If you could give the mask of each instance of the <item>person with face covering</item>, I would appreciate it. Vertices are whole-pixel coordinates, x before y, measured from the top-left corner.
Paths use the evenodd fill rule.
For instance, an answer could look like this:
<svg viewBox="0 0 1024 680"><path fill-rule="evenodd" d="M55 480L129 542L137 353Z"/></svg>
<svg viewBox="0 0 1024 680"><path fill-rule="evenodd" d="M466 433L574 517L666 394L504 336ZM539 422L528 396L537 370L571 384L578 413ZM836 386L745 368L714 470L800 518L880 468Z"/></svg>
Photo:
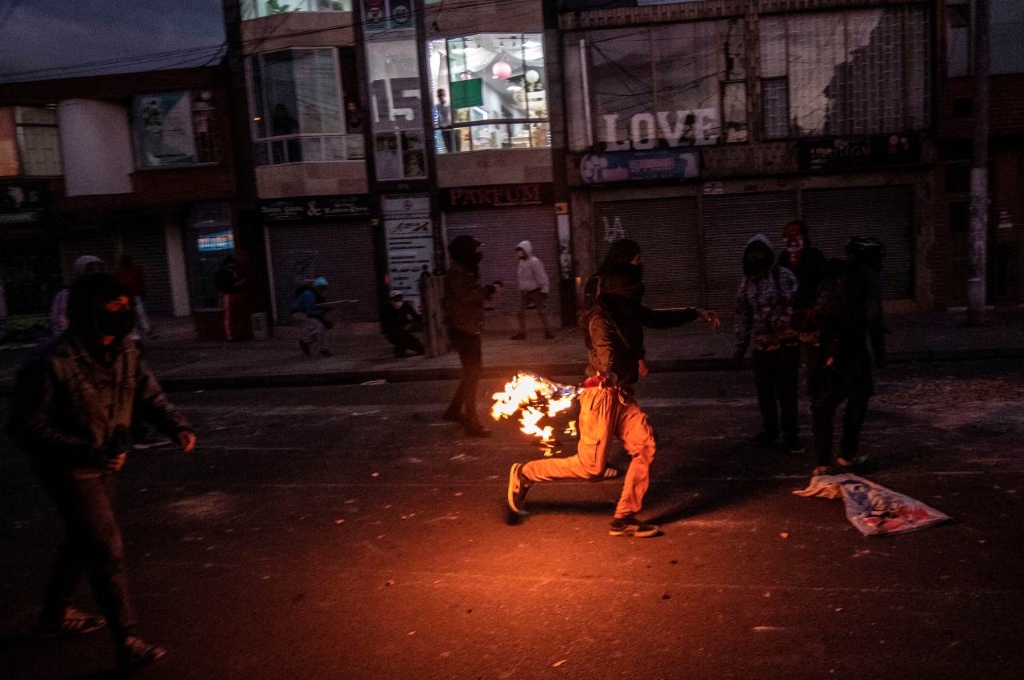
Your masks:
<svg viewBox="0 0 1024 680"><path fill-rule="evenodd" d="M833 463L834 416L839 406L846 402L840 452L834 462L843 468L863 463L867 458L858 452L860 433L868 411L868 402L874 391L872 367L883 368L886 364L885 328L882 300L881 271L885 245L875 238L858 236L851 239L846 246L846 260L829 260L821 291L814 305L795 320L803 330L820 331L820 348L810 374L811 411L817 462L813 475L828 474Z"/></svg>
<svg viewBox="0 0 1024 680"><path fill-rule="evenodd" d="M763 425L762 431L754 439L760 444L775 444L779 436L779 411L785 446L793 453L804 451L799 436L799 425L797 403L799 364L799 345L791 320L794 299L799 285L791 271L774 265L774 254L767 238L759 233L749 240L743 255L743 276L737 292L734 327L737 343L735 358L741 361L749 346L753 345L753 361L758 403Z"/></svg>
<svg viewBox="0 0 1024 680"><path fill-rule="evenodd" d="M590 321L590 316L600 295L602 276L620 265L629 264L637 267L642 278L643 271L642 255L639 243L631 239L618 239L611 244L597 273L590 277L584 285L583 298L580 304L579 324L586 332ZM714 312L693 307L676 310L654 310L641 304L637 310L640 327L636 330L635 347L639 353L639 371L641 377L646 377L650 371L645 358L644 334L643 327L658 329L667 329L681 326L699 318L711 325L713 331L720 327L720 320ZM590 337L588 332L584 338L589 347ZM643 288L641 283L640 298L643 294Z"/></svg>
<svg viewBox="0 0 1024 680"><path fill-rule="evenodd" d="M526 310L531 307L535 308L539 314L545 338L551 339L555 337L549 328L546 310L550 289L549 279L543 264L540 259L533 255L533 248L530 240L523 240L515 248L518 260L517 275L520 298L520 306L518 312L518 319L519 331L510 339L517 340L526 339Z"/></svg>
<svg viewBox="0 0 1024 680"><path fill-rule="evenodd" d="M607 533L612 536L651 537L660 533L659 527L637 520L650 479L650 467L656 451L655 438L647 417L635 400L633 386L644 373L643 326L667 328L704 316L716 328L719 319L711 313L694 310L652 310L641 305L644 289L639 248L632 243L618 247L624 252L634 252L629 260L613 262L602 267L596 295L584 321L589 352L588 377L580 396L579 441L576 454L566 458L545 458L511 466L506 500L512 511L524 516L527 492L536 483L560 480L600 480L618 477L622 472L609 465L609 445L612 438L621 440L631 460L623 479L623 488Z"/></svg>
<svg viewBox="0 0 1024 680"><path fill-rule="evenodd" d="M448 244L451 265L444 280L443 308L449 339L458 353L461 366L460 382L450 403L442 418L447 421L461 423L468 435L482 437L490 436L491 432L480 421L477 410L478 385L482 366L482 354L481 335L483 329L485 301L501 289L501 282L485 285L479 284L479 264L483 258L482 243L469 235L459 235Z"/></svg>
<svg viewBox="0 0 1024 680"><path fill-rule="evenodd" d="M138 638L138 621L129 601L122 536L113 509L116 480L131 446L130 427L134 418L147 420L178 442L186 453L195 449L195 434L185 417L170 403L129 335L136 324L129 290L108 274L85 274L72 283L68 298L69 328L52 343L28 359L16 375L8 433L13 441L29 455L33 471L56 507L66 532L45 592L42 612L34 632L42 638L88 633L110 624L116 647L118 665L124 670L145 666L165 656L165 651ZM104 616L88 614L70 606L77 585L87 575Z"/></svg>
<svg viewBox="0 0 1024 680"><path fill-rule="evenodd" d="M64 288L57 293L52 301L50 319L50 325L53 336L57 337L68 328L68 302L69 288ZM105 263L98 257L91 255L83 255L74 262L72 269L71 283L84 274L105 272Z"/></svg>
<svg viewBox="0 0 1024 680"><path fill-rule="evenodd" d="M783 231L784 249L778 254L778 265L791 271L797 279L798 287L793 303L794 313L800 313L810 309L815 303L825 275L826 258L822 251L812 246L808 227L803 221L794 220L786 224ZM803 364L809 368L813 366L819 342L819 331L802 330L799 334Z"/></svg>
<svg viewBox="0 0 1024 680"><path fill-rule="evenodd" d="M389 303L382 312L382 328L387 339L394 347L394 354L396 358L405 358L410 351L416 355L425 355L425 349L423 345L412 332L413 324L421 321L421 317L408 301L404 301L403 294L399 291L391 291Z"/></svg>

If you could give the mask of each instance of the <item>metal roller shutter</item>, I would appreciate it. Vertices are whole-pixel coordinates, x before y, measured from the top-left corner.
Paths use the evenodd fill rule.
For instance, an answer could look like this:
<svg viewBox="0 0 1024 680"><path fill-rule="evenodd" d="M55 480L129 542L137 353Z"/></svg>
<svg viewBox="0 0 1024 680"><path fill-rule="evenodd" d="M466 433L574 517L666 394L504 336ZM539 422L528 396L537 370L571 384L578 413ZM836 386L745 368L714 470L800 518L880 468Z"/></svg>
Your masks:
<svg viewBox="0 0 1024 680"><path fill-rule="evenodd" d="M147 314L172 316L173 312L172 294L166 248L166 241L163 226L150 223L123 229L122 234L124 251L130 252L134 261L145 274L147 294L144 300Z"/></svg>
<svg viewBox="0 0 1024 680"><path fill-rule="evenodd" d="M554 212L552 206L531 206L483 211L450 212L445 214L446 243L463 234L467 234L485 243L485 257L481 264L480 277L484 284L500 279L506 286L504 293L494 299L496 314L515 317L518 311L519 301L517 278L518 260L514 251L519 241L530 240L534 254L544 264L553 291L548 300L548 322L558 327L561 313L558 292L558 258L557 235ZM534 324L536 320L527 315L527 324Z"/></svg>
<svg viewBox="0 0 1024 680"><path fill-rule="evenodd" d="M731 315L735 309L736 294L742 274L742 255L747 241L757 233L762 233L771 241L775 252L779 250L782 230L786 223L797 217L796 192L773 192L774 193L738 194L705 196L702 204L707 274L707 289L706 306L710 309Z"/></svg>
<svg viewBox="0 0 1024 680"><path fill-rule="evenodd" d="M602 202L595 204L595 251L598 258L597 267L603 260L612 241L622 238L631 238L641 245L646 285L645 304L655 308L694 306L700 304L699 238L697 226L697 204L695 198L675 198L659 200Z"/></svg>
<svg viewBox="0 0 1024 680"><path fill-rule="evenodd" d="M855 235L872 236L880 239L886 244L887 252L883 272L883 293L886 298L912 298L913 284L913 209L912 186L892 186L885 187L805 191L803 195L803 214L810 230L812 243L830 257L843 257L846 240Z"/></svg>
<svg viewBox="0 0 1024 680"><path fill-rule="evenodd" d="M350 300L354 302L339 306L333 314L333 319L347 321L376 321L379 317L376 283L376 274L372 227L368 224L330 224L275 226L270 229L271 256L279 321L290 321L296 287L319 276L327 277L329 283L328 300Z"/></svg>

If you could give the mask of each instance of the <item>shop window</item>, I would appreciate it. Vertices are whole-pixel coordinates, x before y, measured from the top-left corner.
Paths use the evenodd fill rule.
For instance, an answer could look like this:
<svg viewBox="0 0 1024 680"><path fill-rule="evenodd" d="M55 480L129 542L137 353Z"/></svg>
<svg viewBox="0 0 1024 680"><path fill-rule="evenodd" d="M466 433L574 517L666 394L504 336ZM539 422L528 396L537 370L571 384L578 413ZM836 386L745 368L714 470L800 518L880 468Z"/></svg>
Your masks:
<svg viewBox="0 0 1024 680"><path fill-rule="evenodd" d="M431 41L428 45L430 88L433 98L431 110L432 143L439 154L496 149L549 147L551 142L542 34L524 33L519 34L485 34Z"/></svg>
<svg viewBox="0 0 1024 680"><path fill-rule="evenodd" d="M292 49L258 55L249 58L249 87L253 137L256 145L255 156L258 165L310 162L361 160L365 157L363 145L361 114L354 101L343 107L337 52L330 48Z"/></svg>
<svg viewBox="0 0 1024 680"><path fill-rule="evenodd" d="M269 16L292 12L352 12L352 0L242 0L241 5L242 16L243 20Z"/></svg>
<svg viewBox="0 0 1024 680"><path fill-rule="evenodd" d="M765 135L770 138L781 136L785 132L792 136L805 137L877 134L926 128L929 124L930 97L929 14L923 7L896 8L824 12L768 17L760 25L761 74L764 99ZM788 110L786 126L781 123L783 102ZM778 90L783 82L784 77L787 90L785 99Z"/></svg>
<svg viewBox="0 0 1024 680"><path fill-rule="evenodd" d="M971 75L970 47L971 43L970 30L970 6L966 3L958 1L948 3L946 9L946 73L948 77L959 77Z"/></svg>
<svg viewBox="0 0 1024 680"><path fill-rule="evenodd" d="M55 107L16 107L15 112L18 145L22 166L24 176L58 176L62 174L59 134L56 111Z"/></svg>
<svg viewBox="0 0 1024 680"><path fill-rule="evenodd" d="M373 150L376 173L379 180L423 179L427 176L425 135L422 111L422 98L418 62L418 44L412 39L369 41L366 46L369 78L370 117L373 134Z"/></svg>
<svg viewBox="0 0 1024 680"><path fill-rule="evenodd" d="M216 110L214 106L212 93L208 91L180 91L176 92L156 93L136 96L133 103L133 126L137 168L144 169L182 167L218 163L220 158L217 136Z"/></svg>

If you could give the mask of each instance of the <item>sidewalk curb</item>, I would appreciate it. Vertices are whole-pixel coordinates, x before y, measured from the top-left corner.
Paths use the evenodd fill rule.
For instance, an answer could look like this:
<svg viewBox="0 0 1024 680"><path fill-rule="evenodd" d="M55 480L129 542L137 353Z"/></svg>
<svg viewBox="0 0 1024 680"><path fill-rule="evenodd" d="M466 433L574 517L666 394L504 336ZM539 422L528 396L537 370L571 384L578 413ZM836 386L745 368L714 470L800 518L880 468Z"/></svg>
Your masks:
<svg viewBox="0 0 1024 680"><path fill-rule="evenodd" d="M382 381L388 383L457 380L459 375L459 368L439 368L337 371L283 374L253 374L157 377L167 392L180 392L204 390L314 387L353 385ZM941 350L915 350L890 353L889 364L1024 359L1024 346L1018 347ZM586 362L566 362L554 364L491 365L483 368L482 377L488 379L506 379L520 371L529 371L553 378L583 377ZM651 359L648 364L655 373L748 370L750 366L749 358L739 368L732 358L701 358L697 359ZM13 388L13 380L0 381L0 396L8 396Z"/></svg>
<svg viewBox="0 0 1024 680"><path fill-rule="evenodd" d="M458 380L459 368L429 368L425 369L398 369L374 371L344 371L302 374L274 374L231 376L203 376L172 378L161 378L161 383L168 393L203 389L250 389L274 387L311 387L360 384L381 381L393 383L450 380ZM926 350L895 352L889 358L889 364L1024 359L1024 347L963 350ZM551 378L583 377L586 366L586 362L567 362L558 364L495 365L483 367L482 377L488 379L506 379L521 371L531 371ZM656 373L747 370L752 366L748 360L739 368L733 359L719 358L700 359L662 359L649 361L650 369Z"/></svg>

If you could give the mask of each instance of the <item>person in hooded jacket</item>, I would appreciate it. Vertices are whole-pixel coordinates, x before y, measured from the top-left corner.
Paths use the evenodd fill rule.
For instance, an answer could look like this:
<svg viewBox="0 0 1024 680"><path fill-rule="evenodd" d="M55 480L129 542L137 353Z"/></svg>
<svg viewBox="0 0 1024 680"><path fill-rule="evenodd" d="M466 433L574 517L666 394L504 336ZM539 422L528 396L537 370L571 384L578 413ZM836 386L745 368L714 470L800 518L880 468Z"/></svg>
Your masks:
<svg viewBox="0 0 1024 680"><path fill-rule="evenodd" d="M64 332L68 327L68 298L70 287L59 290L51 303L50 323L51 331L55 338ZM71 283L84 274L105 272L105 263L98 257L91 255L83 255L74 262L72 269Z"/></svg>
<svg viewBox="0 0 1024 680"><path fill-rule="evenodd" d="M796 323L804 330L820 332L820 349L811 371L810 386L812 422L817 462L813 475L827 474L833 462L834 415L839 406L846 401L841 442L841 453L834 461L842 468L864 463L866 457L858 454L860 434L874 389L872 366L883 368L886 364L885 330L881 286L881 271L885 248L883 243L875 238L858 236L851 239L846 246L847 260L829 260L821 291L813 307L797 317Z"/></svg>
<svg viewBox="0 0 1024 680"><path fill-rule="evenodd" d="M421 356L425 354L425 348L418 338L412 333L413 325L421 322L422 318L408 301L404 301L404 295L399 291L392 291L389 297L391 302L381 311L381 325L386 338L394 347L394 357L399 358L406 358L408 351Z"/></svg>
<svg viewBox="0 0 1024 680"><path fill-rule="evenodd" d="M525 502L528 491L535 483L562 480L599 480L617 477L622 473L609 464L609 444L613 437L622 441L630 460L623 482L623 488L607 533L612 536L651 537L661 532L657 526L639 521L637 516L650 481L650 467L656 451L655 438L647 417L635 400L633 386L644 373L643 327L669 327L702 317L717 328L717 315L701 310L652 310L643 306L643 269L638 248L629 261L618 261L602 268L598 292L583 321L586 329L589 360L586 371L588 378L580 395L579 440L576 455L564 458L546 458L513 465L510 470L507 497L510 510L521 515L526 514Z"/></svg>
<svg viewBox="0 0 1024 680"><path fill-rule="evenodd" d="M518 286L520 297L520 306L518 312L519 331L510 339L517 340L526 339L526 311L533 306L539 314L545 338L551 339L555 337L549 328L546 311L547 302L550 292L550 286L549 279L543 264L533 253L532 245L529 240L523 240L515 248L519 260L517 272Z"/></svg>
<svg viewBox="0 0 1024 680"><path fill-rule="evenodd" d="M479 284L479 265L483 257L483 243L468 235L461 235L454 238L448 246L451 263L444 282L443 309L449 339L459 356L461 367L460 381L448 407L442 416L443 420L461 423L468 435L482 437L490 436L491 432L481 423L477 410L478 385L482 366L482 352L481 335L483 328L485 302L501 289L501 282L485 285Z"/></svg>
<svg viewBox="0 0 1024 680"><path fill-rule="evenodd" d="M640 325L636 332L634 349L638 354L638 369L642 378L649 374L644 341L644 327L659 329L668 329L684 325L698 318L710 324L713 330L717 330L721 324L717 314L711 311L692 307L674 310L654 310L641 304L637 307L637 315ZM624 264L638 266L642 277L643 269L641 248L637 241L630 239L618 239L611 244L602 263L597 272L588 279L584 286L579 315L579 326L587 331L591 315L601 291L602 276ZM584 339L589 349L590 337L587 332Z"/></svg>
<svg viewBox="0 0 1024 680"><path fill-rule="evenodd" d="M129 335L136 324L130 291L106 273L81 275L72 285L68 297L68 330L28 359L16 375L8 434L29 455L33 471L56 507L67 532L45 591L42 613L34 631L40 638L89 633L110 623L120 667L127 670L150 664L164 656L165 651L138 638L138 620L129 602L122 537L113 509L116 479L130 448L130 425L137 416L149 421L190 453L195 447L195 434L185 417L170 403ZM95 596L106 618L72 608L71 599L81 579L88 574Z"/></svg>
<svg viewBox="0 0 1024 680"><path fill-rule="evenodd" d="M739 362L752 344L755 382L763 429L755 438L758 443L773 444L779 439L779 412L785 446L792 452L797 453L804 450L799 437L798 394L800 351L798 337L792 325L793 302L798 290L797 280L790 270L775 265L771 244L765 236L757 234L748 241L743 256L743 276L737 292L734 327L737 343L735 357Z"/></svg>
<svg viewBox="0 0 1024 680"><path fill-rule="evenodd" d="M302 326L302 335L298 341L299 349L307 356L311 355L314 351L318 351L321 356L330 357L332 353L329 347L329 333L334 324L325 317L329 310L326 298L326 291L329 283L325 277L321 276L315 279L311 285L300 286L296 293L296 297L292 308L293 318Z"/></svg>

